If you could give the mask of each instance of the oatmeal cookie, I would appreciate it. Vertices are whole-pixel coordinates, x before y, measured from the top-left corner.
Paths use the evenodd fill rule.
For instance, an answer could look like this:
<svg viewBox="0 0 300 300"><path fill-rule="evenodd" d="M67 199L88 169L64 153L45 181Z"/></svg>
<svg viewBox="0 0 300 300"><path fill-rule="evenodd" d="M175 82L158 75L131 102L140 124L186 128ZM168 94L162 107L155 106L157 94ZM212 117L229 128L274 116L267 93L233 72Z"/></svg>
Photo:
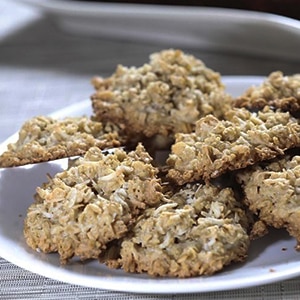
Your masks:
<svg viewBox="0 0 300 300"><path fill-rule="evenodd" d="M34 163L42 162L84 154L92 146L98 147L102 149L119 146L120 144L118 133L115 131L110 131L103 127L101 122L92 121L86 117L81 117L67 118L60 120L44 116L39 116L29 120L24 124L19 132L18 142L9 144L6 151L0 156L0 167L8 167L24 165Z"/></svg>
<svg viewBox="0 0 300 300"><path fill-rule="evenodd" d="M172 150L166 162L171 167L168 172L168 176L180 185L189 182L201 179L208 180L219 176L227 171L240 169L257 162L273 158L283 154L285 150L295 147L300 146L300 126L295 118L294 118L287 112L275 112L267 106L262 110L257 113L251 112L243 108L239 109L233 109L227 113L227 120L219 120L210 114L196 122L196 129L194 133L186 134L177 134L176 139L176 143L172 146Z"/></svg>
<svg viewBox="0 0 300 300"><path fill-rule="evenodd" d="M254 214L258 216L259 222L259 226L255 226L252 235L258 237L267 232L267 226L278 228L286 228L290 235L296 238L297 244L296 248L300 251L300 156L291 157L288 155L278 160L253 166L237 173L237 178L243 187L245 195L245 203Z"/></svg>
<svg viewBox="0 0 300 300"><path fill-rule="evenodd" d="M192 132L196 121L201 117L208 114L213 114L220 119L231 104L232 98L224 92L224 88L219 74L206 67L203 62L178 50L165 50L150 56L150 62L138 68L119 66L110 78L95 78L93 82L96 92L91 97L95 120L108 121L119 124L129 136L140 139L144 137L149 138L157 135L165 138L172 136L176 132Z"/></svg>
<svg viewBox="0 0 300 300"><path fill-rule="evenodd" d="M93 147L88 150L85 156L80 158L67 170L57 174L42 186L38 187L34 203L29 207L24 225L24 234L27 244L32 248L46 253L58 252L62 265L74 256L78 257L83 260L92 258L97 259L101 252L105 250L108 243L125 235L136 219L146 208L157 205L163 198L160 181L157 177L157 169L151 165L151 158L141 145L138 145L135 151L128 153L121 149L116 149L113 153L103 154L99 148Z"/></svg>
<svg viewBox="0 0 300 300"><path fill-rule="evenodd" d="M119 263L125 271L130 272L147 273L154 276L189 277L201 275L210 275L221 270L227 265L233 262L243 261L246 257L249 244L249 238L247 233L248 221L244 210L241 205L235 198L231 188L220 189L212 185L188 184L170 198L170 202L161 205L157 208L150 208L141 216L129 235L125 237L121 245L120 258Z"/></svg>
<svg viewBox="0 0 300 300"><path fill-rule="evenodd" d="M270 74L266 80L259 86L254 86L249 88L244 94L237 98L234 102L234 107L244 107L251 110L259 110L267 105L276 109L280 109L283 111L289 111L293 115L300 117L300 74L296 74L289 76L285 76L282 72L278 71Z"/></svg>

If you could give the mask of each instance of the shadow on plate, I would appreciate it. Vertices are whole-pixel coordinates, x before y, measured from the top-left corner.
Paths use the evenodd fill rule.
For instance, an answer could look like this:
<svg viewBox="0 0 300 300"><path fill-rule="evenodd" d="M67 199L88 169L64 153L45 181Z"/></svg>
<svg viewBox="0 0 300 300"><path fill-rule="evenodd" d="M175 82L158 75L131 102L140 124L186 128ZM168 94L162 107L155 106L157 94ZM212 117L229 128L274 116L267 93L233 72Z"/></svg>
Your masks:
<svg viewBox="0 0 300 300"><path fill-rule="evenodd" d="M61 166L56 162L51 162L47 163L40 163L28 166L0 169L0 233L12 239L19 239L23 231L23 221L29 206L34 201L33 197L35 193L36 187L47 181L47 174L53 175L62 170Z"/></svg>

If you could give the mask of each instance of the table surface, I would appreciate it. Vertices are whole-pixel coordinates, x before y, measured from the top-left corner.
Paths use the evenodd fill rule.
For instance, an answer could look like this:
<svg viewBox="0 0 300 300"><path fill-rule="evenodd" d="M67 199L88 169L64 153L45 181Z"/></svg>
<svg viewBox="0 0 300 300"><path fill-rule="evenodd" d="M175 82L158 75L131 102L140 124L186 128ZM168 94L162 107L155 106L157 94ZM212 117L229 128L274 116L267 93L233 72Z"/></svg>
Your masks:
<svg viewBox="0 0 300 300"><path fill-rule="evenodd" d="M89 80L95 75L107 76L112 73L118 63L126 65L139 65L148 60L148 56L153 52L162 50L159 44L102 38L93 38L67 34L59 30L51 18L45 16L39 11L16 2L0 0L0 143L18 130L25 120L36 115L45 115L64 107L90 97L93 91ZM231 291L184 295L147 295L123 293L84 287L68 284L43 277L21 269L0 257L0 299L160 299L240 299L244 298L259 299L300 299L300 277L285 281L262 286ZM280 69L287 73L294 73L299 71L299 63L251 57L246 58L238 55L209 53L196 49L182 49L198 56L209 66L225 75L267 75L275 69Z"/></svg>

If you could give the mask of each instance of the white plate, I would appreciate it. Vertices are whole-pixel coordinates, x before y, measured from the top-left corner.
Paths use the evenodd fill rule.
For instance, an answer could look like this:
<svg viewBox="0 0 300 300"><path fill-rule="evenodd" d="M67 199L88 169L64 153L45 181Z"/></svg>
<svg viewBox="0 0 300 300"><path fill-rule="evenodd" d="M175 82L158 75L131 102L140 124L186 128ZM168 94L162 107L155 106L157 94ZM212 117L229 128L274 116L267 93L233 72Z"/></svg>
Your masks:
<svg viewBox="0 0 300 300"><path fill-rule="evenodd" d="M124 40L143 41L162 44L166 47L193 47L206 50L238 53L283 58L287 60L295 60L299 62L300 34L300 22L289 18L266 13L240 10L204 7L169 6L134 4L129 4L59 0L18 0L38 8L51 17L65 30L74 34L90 35L100 37L119 38Z"/></svg>
<svg viewBox="0 0 300 300"><path fill-rule="evenodd" d="M75 262L65 266L61 266L57 254L45 254L33 251L26 246L22 233L23 227L23 221L27 208L32 202L32 197L36 187L46 180L46 173L54 174L62 169L64 160L55 162L37 164L33 167L21 167L0 170L0 256L21 267L44 276L65 282L85 286L111 290L145 293L166 293L170 294L202 292L234 289L260 285L290 278L300 275L300 254L295 251L294 247L296 243L284 230L273 230L269 235L252 243L247 261L241 264L234 264L223 271L210 277L200 277L184 279L164 278L154 278L144 275L126 273L121 270L111 270L95 261L85 263ZM229 92L235 95L239 94L249 86L261 82L263 78L255 77L223 77ZM90 100L66 108L53 114L56 117L72 116L91 113ZM7 141L0 146L0 154L6 149ZM10 140L11 141L16 138L15 134Z"/></svg>

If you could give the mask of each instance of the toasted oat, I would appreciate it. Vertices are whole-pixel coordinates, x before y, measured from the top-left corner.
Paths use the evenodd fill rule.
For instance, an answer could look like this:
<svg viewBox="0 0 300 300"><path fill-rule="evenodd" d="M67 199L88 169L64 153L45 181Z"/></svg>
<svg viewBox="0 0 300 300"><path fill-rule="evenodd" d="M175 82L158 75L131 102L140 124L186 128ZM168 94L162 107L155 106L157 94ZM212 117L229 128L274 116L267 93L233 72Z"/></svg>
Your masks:
<svg viewBox="0 0 300 300"><path fill-rule="evenodd" d="M24 226L24 233L27 243L30 247L47 253L59 252L61 263L66 263L74 256L78 256L83 260L93 258L97 259L101 252L105 250L108 243L124 236L137 217L148 207L157 205L163 198L156 168L151 165L151 158L140 144L137 149L127 154L121 149L117 149L112 153L106 155L102 153L99 148L94 147L89 149L84 158L79 158L71 168L56 175L42 186L37 188L37 192L34 203L29 207Z"/></svg>
<svg viewBox="0 0 300 300"><path fill-rule="evenodd" d="M40 116L28 120L22 127L19 133L19 137L16 143L12 143L7 146L7 150L0 157L0 167L8 167L24 165L34 163L47 161L84 154L92 146L98 147L102 149L119 146L118 133L115 131L107 131L103 126L101 122L92 121L86 117L66 118L62 120L58 120L50 117Z"/></svg>
<svg viewBox="0 0 300 300"><path fill-rule="evenodd" d="M237 261L243 261L247 255L247 251L249 244L249 238L246 232L248 221L245 213L240 203L235 198L231 188L220 189L212 185L188 184L171 197L171 202L163 204L157 208L148 208L135 225L130 235L126 236L121 245L119 264L126 271L139 273L146 272L151 275L157 276L188 277L202 275L210 275L221 270L224 266Z"/></svg>
<svg viewBox="0 0 300 300"><path fill-rule="evenodd" d="M259 86L253 86L248 89L244 94L239 97L233 102L236 107L244 107L248 109L253 110L261 109L265 106L270 106L276 109L278 108L284 111L289 111L290 113L299 117L300 103L300 74L296 74L289 76L285 76L282 72L278 71L276 72L272 72L264 82Z"/></svg>
<svg viewBox="0 0 300 300"><path fill-rule="evenodd" d="M224 92L224 88L219 74L206 67L203 62L178 50L166 50L150 55L150 62L138 68L119 66L110 78L95 78L93 82L96 92L92 97L92 102L95 119L116 123L125 128L126 134L135 138L150 137L159 135L165 138L172 136L177 132L192 132L199 117L212 113L220 119L231 104L231 97Z"/></svg>
<svg viewBox="0 0 300 300"><path fill-rule="evenodd" d="M267 162L253 166L237 173L237 179L242 184L245 194L245 202L251 211L258 216L259 222L259 226L255 226L252 232L253 238L267 233L267 226L271 226L277 228L286 228L290 235L296 238L297 242L297 249L300 250L300 162L300 156L291 157L287 155L279 160Z"/></svg>
<svg viewBox="0 0 300 300"><path fill-rule="evenodd" d="M197 122L195 133L187 134L178 134L176 137L176 142L172 147L172 151L167 161L170 168L168 176L179 184L201 179L208 180L219 176L227 171L240 169L257 162L273 158L284 153L285 150L300 145L300 126L295 118L291 117L290 113L275 112L267 106L263 110L256 113L252 113L245 109L234 109L228 112L227 119L221 121L211 115L204 117Z"/></svg>

